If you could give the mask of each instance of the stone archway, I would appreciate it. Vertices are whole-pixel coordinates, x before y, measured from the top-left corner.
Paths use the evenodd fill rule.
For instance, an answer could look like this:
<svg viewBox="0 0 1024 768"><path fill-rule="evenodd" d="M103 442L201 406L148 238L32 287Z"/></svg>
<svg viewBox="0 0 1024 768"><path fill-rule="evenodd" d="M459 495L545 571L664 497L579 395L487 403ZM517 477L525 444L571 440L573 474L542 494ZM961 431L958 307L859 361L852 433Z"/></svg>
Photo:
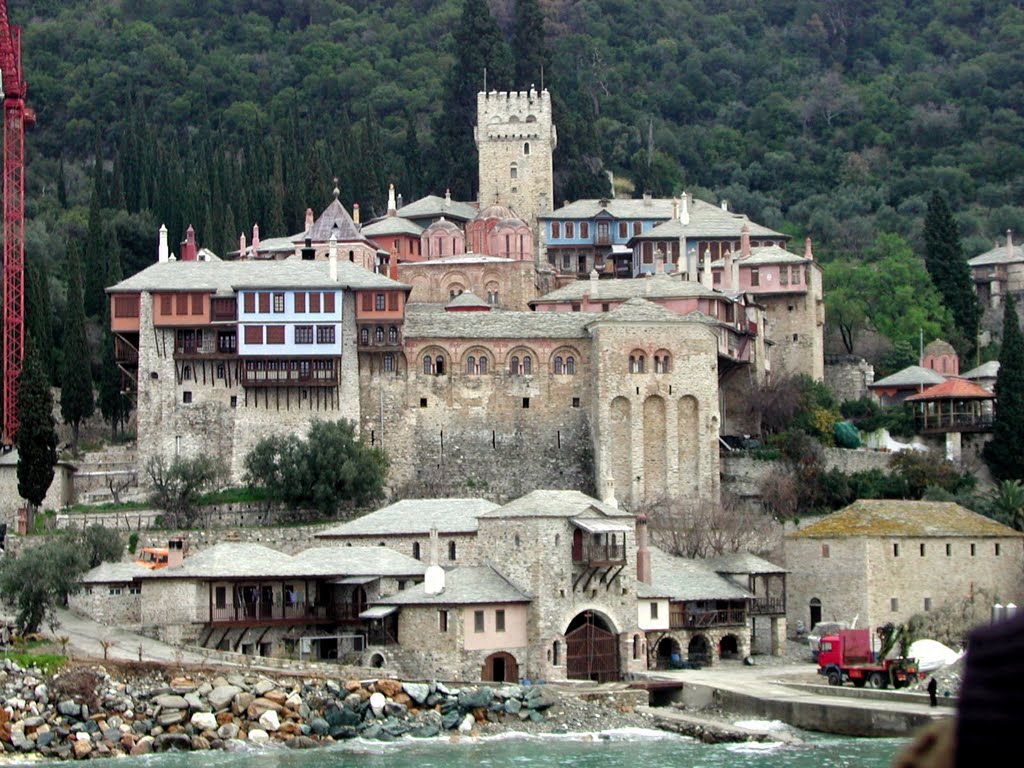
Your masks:
<svg viewBox="0 0 1024 768"><path fill-rule="evenodd" d="M712 660L711 653L711 647L706 636L702 634L697 634L690 639L687 652L687 661L692 664L710 665Z"/></svg>
<svg viewBox="0 0 1024 768"><path fill-rule="evenodd" d="M487 657L484 661L481 673L481 681L502 683L518 681L519 677L517 661L514 656L506 652L496 652Z"/></svg>
<svg viewBox="0 0 1024 768"><path fill-rule="evenodd" d="M726 634L721 639L719 643L719 659L735 659L740 657L740 651L739 640L737 636L733 634Z"/></svg>
<svg viewBox="0 0 1024 768"><path fill-rule="evenodd" d="M566 674L569 679L585 679L600 682L619 680L619 662L618 637L610 620L599 613L592 611L586 611L574 616L565 633L566 655Z"/></svg>
<svg viewBox="0 0 1024 768"><path fill-rule="evenodd" d="M671 669L681 667L682 657L682 653L680 644L675 638L669 637L664 637L657 643L655 654L655 663L656 669Z"/></svg>

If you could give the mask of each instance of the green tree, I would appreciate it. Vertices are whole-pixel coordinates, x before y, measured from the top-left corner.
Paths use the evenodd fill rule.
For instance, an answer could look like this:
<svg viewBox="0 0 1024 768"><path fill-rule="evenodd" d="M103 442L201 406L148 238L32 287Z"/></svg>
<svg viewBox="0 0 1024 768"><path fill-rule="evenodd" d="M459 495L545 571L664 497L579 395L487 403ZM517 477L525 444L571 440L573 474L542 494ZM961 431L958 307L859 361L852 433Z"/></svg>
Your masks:
<svg viewBox="0 0 1024 768"><path fill-rule="evenodd" d="M825 306L828 322L826 328L835 329L840 333L843 346L849 355L855 352L857 338L868 326L870 296L866 295L862 289L864 280L859 272L861 264L851 259L838 259L823 265L823 283L826 287L825 294Z"/></svg>
<svg viewBox="0 0 1024 768"><path fill-rule="evenodd" d="M19 633L23 635L38 632L44 623L56 624L53 618L53 610L63 603L67 595L80 589L79 579L89 566L85 550L69 536L61 535L18 555L9 555L0 561L0 587L5 595L10 597L16 609L15 622Z"/></svg>
<svg viewBox="0 0 1024 768"><path fill-rule="evenodd" d="M189 457L176 456L169 464L161 455L154 455L146 462L145 469L152 488L151 502L164 511L166 526L173 528L193 527L197 522L201 498L204 493L215 490L222 485L227 474L226 467L221 459L203 456Z"/></svg>
<svg viewBox="0 0 1024 768"><path fill-rule="evenodd" d="M83 302L81 269L77 244L71 243L68 250L68 302L63 343L64 360L60 406L63 421L72 426L73 435L72 442L73 448L77 450L81 423L94 413L95 407L91 369L91 355L85 326L86 322Z"/></svg>
<svg viewBox="0 0 1024 768"><path fill-rule="evenodd" d="M546 73L550 77L550 57L547 49L543 13L539 0L516 0L513 36L513 51L515 59L515 87L524 89L533 86L540 89Z"/></svg>
<svg viewBox="0 0 1024 768"><path fill-rule="evenodd" d="M103 417L111 426L111 439L116 439L119 429L123 429L130 411L129 402L122 392L122 374L115 358L115 339L107 326L104 333L102 363L99 384L98 402L100 411Z"/></svg>
<svg viewBox="0 0 1024 768"><path fill-rule="evenodd" d="M509 89L513 75L513 62L509 48L485 0L463 0L462 12L453 32L451 49L456 60L445 81L443 103L434 128L438 164L437 176L442 186L451 190L453 196L460 199L474 199L477 172L473 130L477 116L477 94L486 86L487 90Z"/></svg>
<svg viewBox="0 0 1024 768"><path fill-rule="evenodd" d="M53 374L53 313L50 298L48 271L44 261L26 261L25 277L26 281L26 336L32 339L39 355L41 363L48 376Z"/></svg>
<svg viewBox="0 0 1024 768"><path fill-rule="evenodd" d="M102 312L105 300L104 288L108 270L106 262L109 245L104 233L102 210L103 190L103 173L99 137L97 131L96 148L93 175L93 183L88 216L88 226L85 243L84 258L85 269L83 291L85 311L87 315L96 316Z"/></svg>
<svg viewBox="0 0 1024 768"><path fill-rule="evenodd" d="M982 312L975 292L969 266L964 255L958 227L944 195L936 190L930 199L924 221L925 263L932 280L942 296L945 306L949 309L956 327L963 337L960 353L967 356L975 349Z"/></svg>
<svg viewBox="0 0 1024 768"><path fill-rule="evenodd" d="M93 568L104 562L119 562L124 552L124 543L117 531L97 524L86 528L78 542L87 568Z"/></svg>
<svg viewBox="0 0 1024 768"><path fill-rule="evenodd" d="M19 494L36 509L41 505L53 479L57 459L56 450L57 440L53 415L53 400L49 383L40 363L34 344L29 343L21 376L18 395L20 424L17 436L18 452L17 476Z"/></svg>
<svg viewBox="0 0 1024 768"><path fill-rule="evenodd" d="M1000 480L1024 480L1024 341L1013 295L1008 293L1004 303L1003 340L1000 356L1000 367L995 386L996 407L992 440L985 445L983 454L993 474Z"/></svg>
<svg viewBox="0 0 1024 768"><path fill-rule="evenodd" d="M1024 531L1024 484L1019 480L1004 480L999 485L989 499L985 509L986 514L996 520L1019 531Z"/></svg>
<svg viewBox="0 0 1024 768"><path fill-rule="evenodd" d="M245 459L246 481L251 487L264 487L271 497L298 508L314 508L325 514L333 513L341 506L362 506L382 498L388 463L384 451L367 445L356 437L353 423L346 419L333 422L314 422L305 440L293 435L267 437L258 443Z"/></svg>

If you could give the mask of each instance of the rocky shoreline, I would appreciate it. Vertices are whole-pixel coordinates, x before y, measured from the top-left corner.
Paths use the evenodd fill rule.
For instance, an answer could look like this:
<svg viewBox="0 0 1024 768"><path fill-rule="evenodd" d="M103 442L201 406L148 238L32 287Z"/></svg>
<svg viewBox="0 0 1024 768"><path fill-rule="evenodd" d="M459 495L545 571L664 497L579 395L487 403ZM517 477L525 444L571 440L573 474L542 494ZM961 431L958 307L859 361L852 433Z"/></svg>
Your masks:
<svg viewBox="0 0 1024 768"><path fill-rule="evenodd" d="M50 677L6 659L0 665L0 747L5 754L37 755L49 759L79 759L147 754L151 752L230 749L243 745L279 744L300 750L355 738L389 741L405 738L492 734L510 730L545 732L596 731L619 727L654 727L653 721L628 703L615 703L607 696L587 697L563 695L546 685L453 685L385 679L337 680L283 675L276 678L240 670L219 674L200 671L169 675L162 667L138 668L111 675L103 665L72 666Z"/></svg>

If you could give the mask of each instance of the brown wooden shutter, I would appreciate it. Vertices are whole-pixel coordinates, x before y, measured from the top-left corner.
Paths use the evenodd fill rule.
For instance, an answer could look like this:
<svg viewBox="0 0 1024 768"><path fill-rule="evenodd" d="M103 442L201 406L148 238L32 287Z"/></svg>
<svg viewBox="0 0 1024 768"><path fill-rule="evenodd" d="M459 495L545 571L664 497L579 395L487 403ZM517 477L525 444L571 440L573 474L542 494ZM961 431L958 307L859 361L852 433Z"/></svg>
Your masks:
<svg viewBox="0 0 1024 768"><path fill-rule="evenodd" d="M335 312L335 292L325 292L323 295L323 311L326 313L331 313Z"/></svg>
<svg viewBox="0 0 1024 768"><path fill-rule="evenodd" d="M175 314L180 315L188 315L188 294L176 294L176 305Z"/></svg>
<svg viewBox="0 0 1024 768"><path fill-rule="evenodd" d="M369 312L373 311L373 298L371 293L367 292L362 294L362 310L365 312Z"/></svg>
<svg viewBox="0 0 1024 768"><path fill-rule="evenodd" d="M260 313L270 313L270 294L266 292L260 292L259 295L259 309Z"/></svg>
<svg viewBox="0 0 1024 768"><path fill-rule="evenodd" d="M398 311L398 296L397 292L390 292L388 295L388 311Z"/></svg>
<svg viewBox="0 0 1024 768"><path fill-rule="evenodd" d="M321 294L318 292L311 292L309 296L309 311L312 313L316 313L320 312L320 302Z"/></svg>
<svg viewBox="0 0 1024 768"><path fill-rule="evenodd" d="M306 310L306 293L302 292L297 292L294 294L295 312L298 313L304 313Z"/></svg>
<svg viewBox="0 0 1024 768"><path fill-rule="evenodd" d="M267 327L267 344L285 344L285 327L282 325L272 325Z"/></svg>
<svg viewBox="0 0 1024 768"><path fill-rule="evenodd" d="M263 326L257 325L248 325L244 327L245 342L248 344L263 344Z"/></svg>
<svg viewBox="0 0 1024 768"><path fill-rule="evenodd" d="M255 313L256 307L256 302L255 293L251 292L246 292L244 300L244 308L247 313Z"/></svg>

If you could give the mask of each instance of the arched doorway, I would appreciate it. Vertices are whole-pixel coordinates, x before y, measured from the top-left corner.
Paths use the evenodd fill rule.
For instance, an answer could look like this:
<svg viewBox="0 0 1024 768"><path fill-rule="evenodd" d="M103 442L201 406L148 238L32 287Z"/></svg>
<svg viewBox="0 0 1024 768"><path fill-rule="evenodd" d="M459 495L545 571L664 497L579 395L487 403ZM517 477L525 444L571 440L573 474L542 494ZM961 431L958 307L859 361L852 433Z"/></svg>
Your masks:
<svg viewBox="0 0 1024 768"><path fill-rule="evenodd" d="M809 603L810 619L809 629L813 629L817 623L820 623L822 618L822 604L820 599L816 598L812 598Z"/></svg>
<svg viewBox="0 0 1024 768"><path fill-rule="evenodd" d="M680 667L682 661L680 644L673 638L665 637L660 640L656 648L656 669L670 669Z"/></svg>
<svg viewBox="0 0 1024 768"><path fill-rule="evenodd" d="M692 664L709 665L711 662L711 653L709 644L707 639L703 634L699 634L692 637L688 645L688 656L687 660Z"/></svg>
<svg viewBox="0 0 1024 768"><path fill-rule="evenodd" d="M487 657L484 662L481 674L481 681L498 682L498 683L518 681L518 666L516 660L511 654L504 652L497 652Z"/></svg>
<svg viewBox="0 0 1024 768"><path fill-rule="evenodd" d="M735 659L739 657L739 642L737 636L732 634L728 634L721 638L719 645L719 655L721 659Z"/></svg>
<svg viewBox="0 0 1024 768"><path fill-rule="evenodd" d="M569 679L587 679L599 682L619 680L619 665L617 637L609 621L599 614L589 611L576 615L565 632L566 654L566 674Z"/></svg>

